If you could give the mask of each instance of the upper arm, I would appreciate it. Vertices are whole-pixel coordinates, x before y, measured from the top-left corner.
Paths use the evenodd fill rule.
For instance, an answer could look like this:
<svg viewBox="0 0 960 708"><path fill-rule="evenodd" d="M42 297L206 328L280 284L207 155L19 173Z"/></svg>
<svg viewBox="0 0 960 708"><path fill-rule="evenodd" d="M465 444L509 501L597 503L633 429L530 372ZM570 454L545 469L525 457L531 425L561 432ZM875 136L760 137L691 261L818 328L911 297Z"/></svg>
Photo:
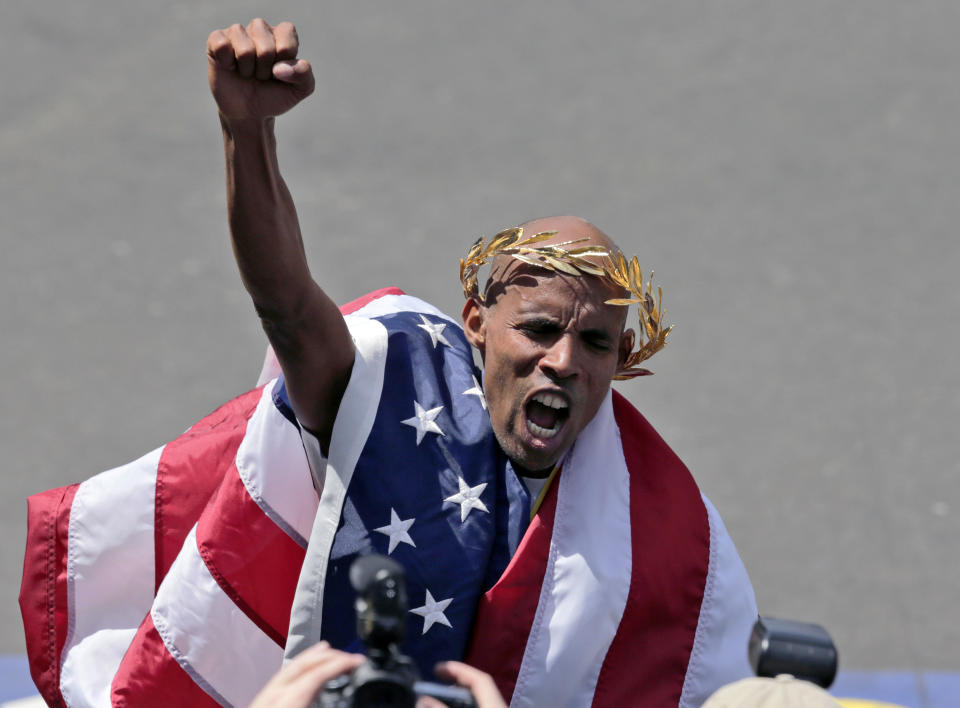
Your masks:
<svg viewBox="0 0 960 708"><path fill-rule="evenodd" d="M286 316L260 312L261 321L283 371L290 402L300 424L316 435L324 451L328 450L334 422L341 400L350 378L355 354L353 342L345 321L338 307L314 282L312 286Z"/></svg>

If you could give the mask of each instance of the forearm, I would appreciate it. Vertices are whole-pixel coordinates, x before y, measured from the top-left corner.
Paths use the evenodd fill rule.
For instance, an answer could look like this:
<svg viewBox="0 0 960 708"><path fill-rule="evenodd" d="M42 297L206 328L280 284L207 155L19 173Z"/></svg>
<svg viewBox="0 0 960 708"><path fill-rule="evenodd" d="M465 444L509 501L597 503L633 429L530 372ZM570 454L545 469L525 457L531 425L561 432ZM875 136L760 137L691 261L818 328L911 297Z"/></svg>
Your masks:
<svg viewBox="0 0 960 708"><path fill-rule="evenodd" d="M222 118L225 148L228 215L234 254L243 280L284 372L291 402L301 424L317 433L325 450L331 433L333 421L353 364L353 346L345 322L336 305L314 281L309 272L294 203L280 175L272 120L228 121Z"/></svg>
<svg viewBox="0 0 960 708"><path fill-rule="evenodd" d="M273 118L242 121L228 121L221 116L226 163L226 181L228 216L234 254L245 286L252 298L258 313L266 321L280 321L300 318L315 286L308 269L295 207L291 196L280 174Z"/></svg>

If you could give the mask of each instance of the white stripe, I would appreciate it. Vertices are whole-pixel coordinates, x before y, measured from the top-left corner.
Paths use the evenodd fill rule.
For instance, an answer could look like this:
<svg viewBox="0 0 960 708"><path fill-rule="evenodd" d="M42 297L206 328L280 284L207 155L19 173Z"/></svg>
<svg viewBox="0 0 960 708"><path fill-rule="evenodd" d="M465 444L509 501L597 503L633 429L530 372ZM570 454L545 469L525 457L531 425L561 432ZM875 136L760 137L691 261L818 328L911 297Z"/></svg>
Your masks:
<svg viewBox="0 0 960 708"><path fill-rule="evenodd" d="M754 592L745 568L718 512L707 498L701 494L707 510L710 529L710 553L708 571L696 634L679 705L683 708L699 706L720 686L753 675L748 661L747 646L750 634L758 615Z"/></svg>
<svg viewBox="0 0 960 708"><path fill-rule="evenodd" d="M558 499L548 561L535 618L531 628L511 705L515 707L562 706L590 706L604 659L622 618L629 592L632 563L629 476L612 407L612 398L609 391L596 416L581 433L563 465L559 478Z"/></svg>
<svg viewBox="0 0 960 708"><path fill-rule="evenodd" d="M61 689L65 702L71 706L110 705L111 681L133 636L150 607L154 589L154 504L157 466L163 450L159 448L131 463L96 475L79 486L70 509L67 567L69 626L62 657ZM118 568L123 569L124 582L117 582Z"/></svg>
<svg viewBox="0 0 960 708"><path fill-rule="evenodd" d="M292 609L285 658L290 659L320 638L324 582L330 552L346 494L355 466L375 420L384 381L388 336L386 328L377 321L348 315L346 319L355 347L355 360L350 380L341 402L332 434L328 461L323 459L316 438L308 434L303 437L308 456L318 475L322 475L322 491Z"/></svg>
<svg viewBox="0 0 960 708"><path fill-rule="evenodd" d="M304 452L299 430L276 407L272 400L273 384L265 386L257 407L248 423L245 435L237 451L236 460L239 475L250 495L269 517L302 545L306 544L317 509L317 497L314 491L308 463Z"/></svg>
<svg viewBox="0 0 960 708"><path fill-rule="evenodd" d="M222 590L210 573L199 553L194 526L159 589L151 613L154 624L167 649L183 668L215 699L230 705L246 706L282 664L282 651Z"/></svg>

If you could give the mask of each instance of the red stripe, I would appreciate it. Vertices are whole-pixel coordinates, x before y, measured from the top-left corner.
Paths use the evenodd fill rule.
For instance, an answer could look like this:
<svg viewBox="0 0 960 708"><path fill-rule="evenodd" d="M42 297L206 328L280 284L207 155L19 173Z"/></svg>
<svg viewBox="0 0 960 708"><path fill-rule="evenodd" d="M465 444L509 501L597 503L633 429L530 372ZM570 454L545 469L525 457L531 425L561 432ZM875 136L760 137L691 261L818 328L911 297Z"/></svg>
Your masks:
<svg viewBox="0 0 960 708"><path fill-rule="evenodd" d="M200 421L164 448L158 466L155 496L155 588L158 588L177 555L187 535L223 478L224 473L233 465L237 449L245 433L247 422L260 399L262 387L248 392L228 402Z"/></svg>
<svg viewBox="0 0 960 708"><path fill-rule="evenodd" d="M405 295L404 291L395 287L386 287L367 294L344 305L339 308L342 314L346 315L355 312L371 302L387 295Z"/></svg>
<svg viewBox="0 0 960 708"><path fill-rule="evenodd" d="M66 573L70 508L79 485L75 484L39 493L28 498L28 525L23 577L19 599L24 624L27 650L31 675L42 697L51 706L64 706L59 686L60 662L68 628L68 603Z"/></svg>
<svg viewBox="0 0 960 708"><path fill-rule="evenodd" d="M205 692L169 653L148 614L136 634L130 648L124 657L111 685L111 700L114 707L167 708L171 706L189 706L197 708L218 707L219 703Z"/></svg>
<svg viewBox="0 0 960 708"><path fill-rule="evenodd" d="M687 469L638 411L615 391L613 397L614 414L621 433L624 454L630 476L632 575L627 604L616 636L609 649L600 673L594 697L593 706L626 705L651 708L678 704L694 640L709 562L710 542L707 512L695 482Z"/></svg>
<svg viewBox="0 0 960 708"><path fill-rule="evenodd" d="M289 625L290 614L300 570L306 552L288 535L272 521L249 495L234 465L201 516L198 524L197 537L199 552L211 573L225 593L237 604L254 623L280 646L284 645Z"/></svg>
<svg viewBox="0 0 960 708"><path fill-rule="evenodd" d="M466 661L492 675L505 699L509 702L512 696L537 607L549 555L559 484L559 473L553 481L540 508L527 529L516 552L499 580L481 599L479 603Z"/></svg>

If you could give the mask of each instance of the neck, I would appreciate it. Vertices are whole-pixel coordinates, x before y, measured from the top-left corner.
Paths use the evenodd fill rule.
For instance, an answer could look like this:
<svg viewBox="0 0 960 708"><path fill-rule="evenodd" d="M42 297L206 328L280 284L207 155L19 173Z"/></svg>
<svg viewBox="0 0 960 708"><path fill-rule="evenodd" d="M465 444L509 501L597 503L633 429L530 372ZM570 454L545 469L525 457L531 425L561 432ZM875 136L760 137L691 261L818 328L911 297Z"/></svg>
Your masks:
<svg viewBox="0 0 960 708"><path fill-rule="evenodd" d="M511 460L511 464L514 470L519 476L531 478L542 479L549 477L556 465L555 464L543 469L533 470L526 468Z"/></svg>

